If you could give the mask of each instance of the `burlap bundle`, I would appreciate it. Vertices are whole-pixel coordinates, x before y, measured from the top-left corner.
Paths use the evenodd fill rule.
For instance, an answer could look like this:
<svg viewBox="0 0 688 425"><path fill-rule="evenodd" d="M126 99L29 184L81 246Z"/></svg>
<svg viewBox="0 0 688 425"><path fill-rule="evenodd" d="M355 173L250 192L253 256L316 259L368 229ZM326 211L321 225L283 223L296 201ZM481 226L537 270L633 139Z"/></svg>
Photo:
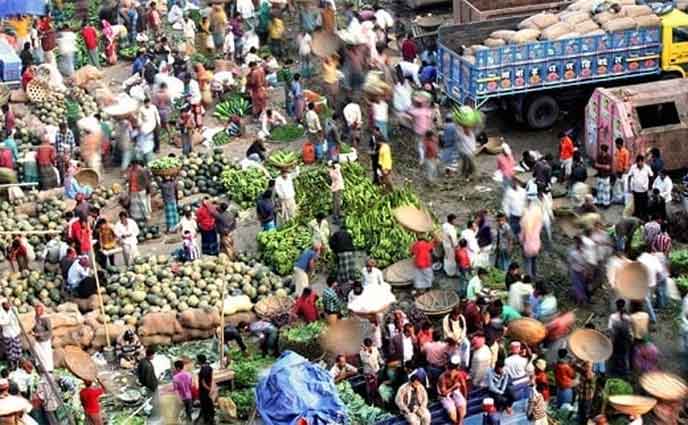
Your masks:
<svg viewBox="0 0 688 425"><path fill-rule="evenodd" d="M177 319L177 315L176 312L159 312L157 313L149 313L142 317L141 325L138 330L138 334L143 337L158 335L164 335L171 336L181 330L181 326Z"/></svg>
<svg viewBox="0 0 688 425"><path fill-rule="evenodd" d="M541 38L547 40L555 40L564 35L572 32L571 26L564 22L559 22L542 31Z"/></svg>
<svg viewBox="0 0 688 425"><path fill-rule="evenodd" d="M535 29L522 29L517 32L511 39L511 43L516 44L523 44L536 41L540 35L542 31Z"/></svg>
<svg viewBox="0 0 688 425"><path fill-rule="evenodd" d="M614 32L627 30L636 28L637 25L635 19L627 17L622 17L624 18L619 18L609 21L602 25L603 29L608 32Z"/></svg>
<svg viewBox="0 0 688 425"><path fill-rule="evenodd" d="M206 309L196 308L198 309L189 309L178 314L177 318L182 326L186 328L199 329L205 330L209 329L213 329L220 325L220 320L219 313L216 308Z"/></svg>

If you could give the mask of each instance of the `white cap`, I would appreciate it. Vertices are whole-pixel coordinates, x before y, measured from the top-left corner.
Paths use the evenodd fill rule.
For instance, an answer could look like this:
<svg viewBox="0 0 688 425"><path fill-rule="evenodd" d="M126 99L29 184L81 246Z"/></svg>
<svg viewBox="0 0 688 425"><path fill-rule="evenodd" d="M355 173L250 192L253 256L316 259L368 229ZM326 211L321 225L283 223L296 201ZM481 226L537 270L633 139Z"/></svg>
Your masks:
<svg viewBox="0 0 688 425"><path fill-rule="evenodd" d="M491 398L486 398L484 399L483 400L483 405L486 406L494 405L494 400Z"/></svg>
<svg viewBox="0 0 688 425"><path fill-rule="evenodd" d="M460 356L455 354L456 355L452 355L450 359L450 364L454 365L458 365L461 363L461 359Z"/></svg>

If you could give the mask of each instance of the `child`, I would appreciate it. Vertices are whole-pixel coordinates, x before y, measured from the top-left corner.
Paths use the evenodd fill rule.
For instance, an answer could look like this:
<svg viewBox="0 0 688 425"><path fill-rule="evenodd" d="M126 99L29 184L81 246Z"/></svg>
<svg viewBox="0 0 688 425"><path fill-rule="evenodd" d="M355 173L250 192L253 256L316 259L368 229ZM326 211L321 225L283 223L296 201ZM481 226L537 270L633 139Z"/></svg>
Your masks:
<svg viewBox="0 0 688 425"><path fill-rule="evenodd" d="M196 246L194 238L192 234L189 230L185 230L183 237L183 244L184 256L186 261L194 261L200 257L198 250Z"/></svg>
<svg viewBox="0 0 688 425"><path fill-rule="evenodd" d="M483 416L482 425L500 425L500 417L495 407L493 398L484 398L483 401L483 412L484 410Z"/></svg>

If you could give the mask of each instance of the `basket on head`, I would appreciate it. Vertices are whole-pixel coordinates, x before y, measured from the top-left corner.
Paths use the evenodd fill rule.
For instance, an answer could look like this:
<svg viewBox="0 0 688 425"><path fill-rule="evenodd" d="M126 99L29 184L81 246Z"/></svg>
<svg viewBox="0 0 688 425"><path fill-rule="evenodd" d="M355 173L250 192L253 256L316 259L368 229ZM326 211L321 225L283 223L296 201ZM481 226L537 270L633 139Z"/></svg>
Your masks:
<svg viewBox="0 0 688 425"><path fill-rule="evenodd" d="M416 19L416 24L420 27L428 31L433 31L437 29L441 25L444 23L444 19L440 16L426 15L428 16L421 16Z"/></svg>
<svg viewBox="0 0 688 425"><path fill-rule="evenodd" d="M490 154L495 155L502 153L503 149L503 145L504 143L503 138L499 137L488 137L487 142L479 147L477 153L483 152L484 151Z"/></svg>
<svg viewBox="0 0 688 425"><path fill-rule="evenodd" d="M459 297L454 290L446 290L434 289L436 290L431 290L417 297L415 301L415 305L419 310L427 315L441 315L448 314L460 301Z"/></svg>
<svg viewBox="0 0 688 425"><path fill-rule="evenodd" d="M658 372L648 372L641 376L639 382L642 388L651 395L659 399L669 401L679 400L685 398L688 393L688 387L683 379L671 373L656 371Z"/></svg>
<svg viewBox="0 0 688 425"><path fill-rule="evenodd" d="M657 402L655 398L633 395L615 395L609 397L608 400L611 406L617 411L624 414L632 416L641 416L653 409Z"/></svg>
<svg viewBox="0 0 688 425"><path fill-rule="evenodd" d="M0 403L0 416L5 416L14 414L19 413L27 413L32 410L32 406L30 402L23 397L18 396L8 395L2 399L2 403Z"/></svg>
<svg viewBox="0 0 688 425"><path fill-rule="evenodd" d="M427 212L411 205L408 205L395 208L392 213L396 220L404 227L414 232L425 233L433 231L433 224L432 219Z"/></svg>
<svg viewBox="0 0 688 425"><path fill-rule="evenodd" d="M294 301L291 297L282 295L274 295L262 299L255 304L254 309L255 312L258 317L264 320L268 320L283 314L290 312L294 305Z"/></svg>
<svg viewBox="0 0 688 425"><path fill-rule="evenodd" d="M610 358L613 350L612 344L608 337L600 332L592 329L578 329L569 336L569 349L576 357L582 360L592 362L598 362L605 361Z"/></svg>
<svg viewBox="0 0 688 425"><path fill-rule="evenodd" d="M171 167L167 168L157 168L151 169L151 172L155 175L161 177L176 177L179 173L181 171L181 167Z"/></svg>
<svg viewBox="0 0 688 425"><path fill-rule="evenodd" d="M412 284L414 276L415 270L413 259L409 258L397 262L386 268L383 272L383 279L392 286L404 286Z"/></svg>
<svg viewBox="0 0 688 425"><path fill-rule="evenodd" d="M617 292L621 297L633 300L644 300L647 295L650 276L647 267L639 262L635 261L625 264L616 271L614 286Z"/></svg>
<svg viewBox="0 0 688 425"><path fill-rule="evenodd" d="M94 189L98 186L100 178L98 171L90 168L83 168L75 174L74 178L82 185L87 185Z"/></svg>
<svg viewBox="0 0 688 425"><path fill-rule="evenodd" d="M518 340L530 346L535 346L544 340L547 335L547 330L544 324L537 320L530 318L521 318L509 322L507 328L507 335L514 339Z"/></svg>
<svg viewBox="0 0 688 425"><path fill-rule="evenodd" d="M74 375L83 380L93 382L97 377L97 370L95 364L87 352L76 346L66 346L64 349L64 358L66 366Z"/></svg>

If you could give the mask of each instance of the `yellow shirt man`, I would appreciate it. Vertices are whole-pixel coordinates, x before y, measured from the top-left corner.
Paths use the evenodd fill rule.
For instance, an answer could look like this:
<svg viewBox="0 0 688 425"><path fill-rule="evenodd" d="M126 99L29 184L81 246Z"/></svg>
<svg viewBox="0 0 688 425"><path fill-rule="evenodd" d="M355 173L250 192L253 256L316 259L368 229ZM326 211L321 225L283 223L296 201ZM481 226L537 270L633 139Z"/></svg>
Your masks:
<svg viewBox="0 0 688 425"><path fill-rule="evenodd" d="M392 167L392 161L391 150L389 144L385 143L381 143L379 149L379 165L381 169L385 172L391 171Z"/></svg>
<svg viewBox="0 0 688 425"><path fill-rule="evenodd" d="M283 21L280 18L274 17L271 21L268 28L269 34L269 38L275 40L281 40L283 36L285 29Z"/></svg>

